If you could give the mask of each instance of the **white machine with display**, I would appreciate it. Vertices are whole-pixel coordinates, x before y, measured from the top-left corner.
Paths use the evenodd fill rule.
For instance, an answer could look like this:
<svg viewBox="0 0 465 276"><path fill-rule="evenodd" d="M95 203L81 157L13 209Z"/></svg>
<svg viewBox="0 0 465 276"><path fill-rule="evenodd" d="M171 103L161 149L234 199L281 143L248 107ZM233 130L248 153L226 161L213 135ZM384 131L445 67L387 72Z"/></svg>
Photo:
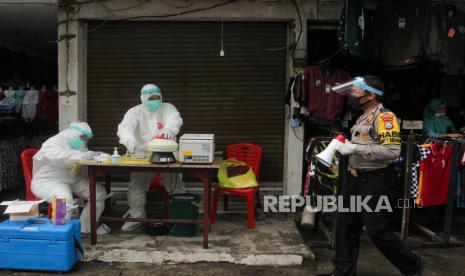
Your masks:
<svg viewBox="0 0 465 276"><path fill-rule="evenodd" d="M215 145L214 140L214 134L185 134L180 137L179 144L179 162L184 163L212 163L214 158Z"/></svg>

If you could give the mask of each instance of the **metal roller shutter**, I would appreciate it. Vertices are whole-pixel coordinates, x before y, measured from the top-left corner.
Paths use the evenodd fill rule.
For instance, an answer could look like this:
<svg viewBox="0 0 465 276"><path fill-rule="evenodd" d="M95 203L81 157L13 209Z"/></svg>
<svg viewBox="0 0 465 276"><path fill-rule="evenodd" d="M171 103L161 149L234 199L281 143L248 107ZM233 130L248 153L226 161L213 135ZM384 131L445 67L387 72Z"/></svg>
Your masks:
<svg viewBox="0 0 465 276"><path fill-rule="evenodd" d="M125 112L131 107L140 103L139 92L144 83L155 83L161 88L164 101L174 104L179 110L184 121L181 133L215 133L217 150L224 150L226 145L245 141L263 145L262 182L282 182L283 175L284 137L284 97L286 77L286 53L287 23L263 22L224 22L224 44L226 55L220 58L221 26L219 22L108 22L103 25L98 22L89 22L89 30L98 27L88 33L87 68L87 118L95 133L95 137L91 142L91 147L111 152L114 146L118 146L118 140L116 136L117 127Z"/></svg>

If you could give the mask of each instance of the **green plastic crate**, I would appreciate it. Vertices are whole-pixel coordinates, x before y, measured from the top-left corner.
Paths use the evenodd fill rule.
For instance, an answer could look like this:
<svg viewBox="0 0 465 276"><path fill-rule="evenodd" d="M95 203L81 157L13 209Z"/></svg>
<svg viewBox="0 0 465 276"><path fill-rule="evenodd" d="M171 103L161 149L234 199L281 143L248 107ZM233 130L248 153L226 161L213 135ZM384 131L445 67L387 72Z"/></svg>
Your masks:
<svg viewBox="0 0 465 276"><path fill-rule="evenodd" d="M197 220L199 216L199 207L201 200L201 195L189 194L185 194L177 194L170 196L169 207L169 219L190 219ZM197 224L190 225L188 224L172 224L171 227L170 235L174 236L191 237L196 235L197 229Z"/></svg>

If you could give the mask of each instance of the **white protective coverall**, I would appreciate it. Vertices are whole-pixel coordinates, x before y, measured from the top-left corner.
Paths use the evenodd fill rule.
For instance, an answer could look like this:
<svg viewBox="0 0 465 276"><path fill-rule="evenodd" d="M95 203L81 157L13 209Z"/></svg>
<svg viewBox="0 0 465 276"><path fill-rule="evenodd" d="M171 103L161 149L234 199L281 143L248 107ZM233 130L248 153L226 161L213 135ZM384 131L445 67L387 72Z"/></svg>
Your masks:
<svg viewBox="0 0 465 276"><path fill-rule="evenodd" d="M175 140L183 123L183 121L178 111L174 105L162 101L160 89L156 85L148 84L141 89L141 94L140 98L142 103L128 110L118 128L119 143L125 146L130 151L135 150L145 150L145 146L149 142L156 136L167 133L170 138ZM136 218L142 218L146 217L145 207L146 201L145 191L147 190L155 173L131 173L130 176L128 199L129 211L124 215ZM163 183L167 192L180 193L184 192L184 187L179 175L175 173L162 173ZM158 110L152 111L148 109L147 102L152 94L158 94L161 100L161 104ZM140 223L128 222L122 226L122 231L130 231L140 225Z"/></svg>
<svg viewBox="0 0 465 276"><path fill-rule="evenodd" d="M72 139L78 137L84 134L91 137L92 133L88 124L84 122L72 123L69 128L60 132L43 143L38 153L33 156L33 174L31 186L32 192L39 198L51 202L53 196L61 196L66 198L66 204L68 208L74 205L73 194L88 201L89 200L89 184L87 175L83 173L75 175L71 175L71 169L74 162L83 159L88 159L92 157L94 152L88 151L86 147L80 150L76 150L71 148L68 143ZM96 184L96 217L99 218L104 209L104 201L107 194L104 187L100 184ZM81 222L81 233L90 233L90 206L87 201L80 218ZM97 234L103 234L107 232L107 226L101 225L97 230ZM72 214L72 210L68 210L66 214L66 220L71 219Z"/></svg>

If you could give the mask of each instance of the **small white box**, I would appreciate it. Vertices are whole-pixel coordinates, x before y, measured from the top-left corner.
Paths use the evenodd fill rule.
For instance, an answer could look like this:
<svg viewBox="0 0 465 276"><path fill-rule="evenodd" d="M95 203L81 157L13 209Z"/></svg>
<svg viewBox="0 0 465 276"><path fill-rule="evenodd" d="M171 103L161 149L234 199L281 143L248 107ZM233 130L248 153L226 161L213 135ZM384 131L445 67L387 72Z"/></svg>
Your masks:
<svg viewBox="0 0 465 276"><path fill-rule="evenodd" d="M24 221L28 219L38 217L39 213L38 205L45 200L33 201L22 201L16 200L14 201L5 201L0 203L0 205L8 206L4 212L5 214L9 214L10 218L10 221Z"/></svg>
<svg viewBox="0 0 465 276"><path fill-rule="evenodd" d="M182 163L212 163L214 158L215 145L214 140L214 134L185 134L180 137L179 144L179 161Z"/></svg>

